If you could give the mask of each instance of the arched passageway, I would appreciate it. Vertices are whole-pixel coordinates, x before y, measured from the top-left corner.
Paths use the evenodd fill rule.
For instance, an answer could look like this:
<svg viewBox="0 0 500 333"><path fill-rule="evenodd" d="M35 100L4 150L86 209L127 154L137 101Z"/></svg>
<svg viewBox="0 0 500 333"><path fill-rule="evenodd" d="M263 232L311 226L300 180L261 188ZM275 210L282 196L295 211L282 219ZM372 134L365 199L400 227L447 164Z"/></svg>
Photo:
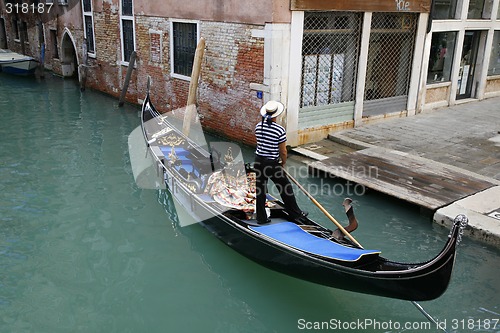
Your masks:
<svg viewBox="0 0 500 333"><path fill-rule="evenodd" d="M63 36L61 47L62 52L61 57L61 68L63 77L76 77L78 73L77 68L78 70L78 61L74 44L70 34L66 31Z"/></svg>

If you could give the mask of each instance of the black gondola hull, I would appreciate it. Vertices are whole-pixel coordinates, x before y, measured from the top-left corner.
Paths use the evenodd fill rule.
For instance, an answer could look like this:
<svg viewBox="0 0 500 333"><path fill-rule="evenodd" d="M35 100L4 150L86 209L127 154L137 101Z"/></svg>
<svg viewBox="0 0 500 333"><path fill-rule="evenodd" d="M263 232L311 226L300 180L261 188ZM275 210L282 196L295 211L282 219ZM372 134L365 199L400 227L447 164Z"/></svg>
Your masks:
<svg viewBox="0 0 500 333"><path fill-rule="evenodd" d="M352 262L348 262L307 252L269 238L252 229L246 221L230 211L225 211L206 201L191 189L183 177L165 162L166 157L150 146L150 150L163 172L166 185L175 201L177 210L183 210L196 222L201 224L219 239L233 249L250 259L264 266L287 275L326 286L367 294L413 301L422 301L435 299L444 293L448 286L455 261L456 247L464 226L460 220L456 222L442 251L433 259L427 262L415 264L392 262L378 255L372 256ZM143 105L143 132L149 146L150 138L144 126L144 122L159 116L150 102L148 94ZM313 221L309 220L310 223L319 226Z"/></svg>
<svg viewBox="0 0 500 333"><path fill-rule="evenodd" d="M286 249L263 238L246 227L244 221L237 223L223 214L217 214L202 202L196 200L191 193L175 181L174 175L170 175L167 185L174 199L178 202L177 209L183 209L206 229L227 245L246 257L268 268L296 278L331 287L362 293L392 298L414 301L425 301L435 299L442 295L448 287L454 264L456 239L458 235L458 229L453 231L443 251L435 258L427 263L409 264L391 262L382 257L378 257L376 261L369 264L370 267L380 267L380 270L370 271L349 267L306 253L292 249ZM202 218L211 215L207 220Z"/></svg>

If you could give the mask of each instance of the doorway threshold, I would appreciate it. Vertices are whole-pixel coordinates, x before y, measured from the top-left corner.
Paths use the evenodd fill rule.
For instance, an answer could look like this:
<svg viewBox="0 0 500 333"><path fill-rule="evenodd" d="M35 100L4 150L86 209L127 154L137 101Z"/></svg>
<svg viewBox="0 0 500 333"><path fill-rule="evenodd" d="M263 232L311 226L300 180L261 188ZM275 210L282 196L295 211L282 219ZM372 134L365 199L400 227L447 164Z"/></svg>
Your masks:
<svg viewBox="0 0 500 333"><path fill-rule="evenodd" d="M463 99L455 100L455 104L457 105L459 104L463 104L476 101L479 101L479 99L475 98L465 98Z"/></svg>

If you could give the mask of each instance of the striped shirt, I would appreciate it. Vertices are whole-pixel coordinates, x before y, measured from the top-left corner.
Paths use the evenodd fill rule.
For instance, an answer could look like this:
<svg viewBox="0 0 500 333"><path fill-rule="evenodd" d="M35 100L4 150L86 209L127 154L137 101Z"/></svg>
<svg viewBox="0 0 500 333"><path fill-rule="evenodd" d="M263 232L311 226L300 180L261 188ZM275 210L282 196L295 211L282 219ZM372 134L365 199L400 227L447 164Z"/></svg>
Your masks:
<svg viewBox="0 0 500 333"><path fill-rule="evenodd" d="M257 144L256 154L262 157L275 160L279 159L279 149L278 145L286 141L286 133L285 128L273 121L270 125L265 121L263 125L260 121L255 128L255 132Z"/></svg>

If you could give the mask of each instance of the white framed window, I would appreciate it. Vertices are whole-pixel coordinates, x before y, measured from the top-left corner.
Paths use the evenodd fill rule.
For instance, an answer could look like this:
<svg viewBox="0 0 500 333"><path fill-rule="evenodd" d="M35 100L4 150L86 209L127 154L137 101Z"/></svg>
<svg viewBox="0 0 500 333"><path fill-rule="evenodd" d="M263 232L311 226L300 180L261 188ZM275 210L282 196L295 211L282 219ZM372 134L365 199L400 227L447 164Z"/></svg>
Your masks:
<svg viewBox="0 0 500 333"><path fill-rule="evenodd" d="M120 17L121 40L122 54L122 62L127 65L129 64L131 54L135 49L135 26L134 21L133 0L121 0Z"/></svg>
<svg viewBox="0 0 500 333"><path fill-rule="evenodd" d="M84 32L84 36L86 40L87 48L87 52L89 56L96 57L95 46L95 39L94 28L92 4L92 0L82 0L82 5Z"/></svg>
<svg viewBox="0 0 500 333"><path fill-rule="evenodd" d="M200 37L199 26L199 21L177 20L170 21L170 52L171 72L171 76L177 78L185 80L190 80L191 73L193 65L195 52Z"/></svg>

